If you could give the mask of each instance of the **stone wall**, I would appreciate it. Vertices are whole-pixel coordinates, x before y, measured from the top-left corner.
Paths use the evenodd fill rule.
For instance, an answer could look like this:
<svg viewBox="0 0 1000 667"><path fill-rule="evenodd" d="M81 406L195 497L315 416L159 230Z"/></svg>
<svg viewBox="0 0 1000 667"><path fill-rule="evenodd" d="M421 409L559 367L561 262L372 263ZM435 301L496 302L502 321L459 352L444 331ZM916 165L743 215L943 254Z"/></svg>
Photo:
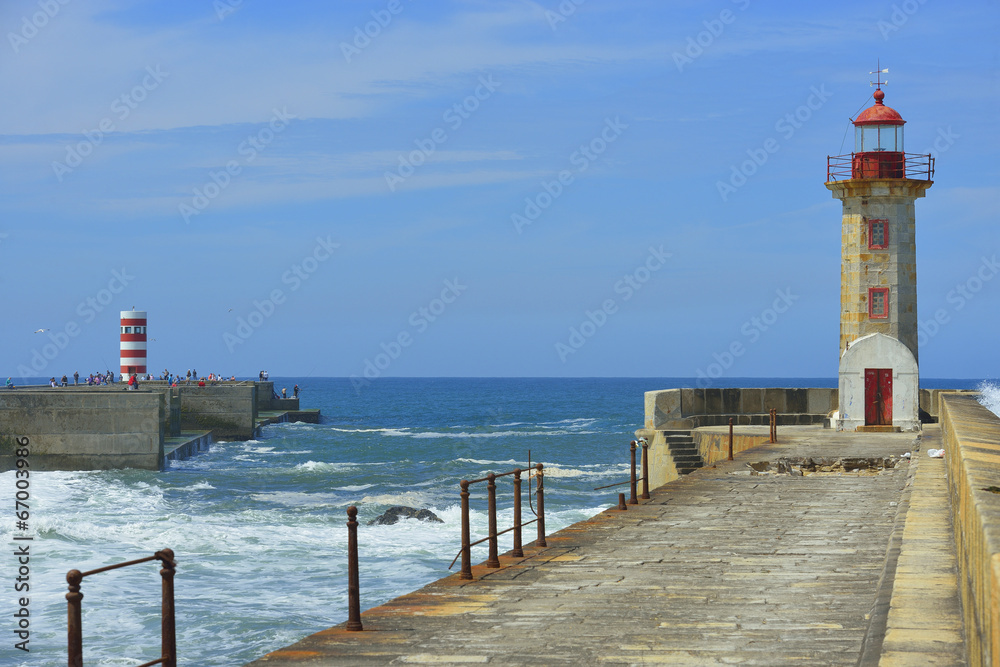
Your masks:
<svg viewBox="0 0 1000 667"><path fill-rule="evenodd" d="M163 394L157 391L93 391L84 387L79 389L65 388L57 390L0 390L0 469L9 470L14 466L13 445L15 438L29 437L32 470L75 470L131 468L160 470L163 459L163 440L166 409Z"/></svg>
<svg viewBox="0 0 1000 667"><path fill-rule="evenodd" d="M969 396L944 394L940 396L941 421L952 513L954 524L968 655L971 665L996 665L1000 660L1000 419Z"/></svg>
<svg viewBox="0 0 1000 667"><path fill-rule="evenodd" d="M179 387L181 428L185 430L211 430L214 439L239 440L246 440L254 437L258 408L257 386L251 384L224 384L201 387L194 385L186 385Z"/></svg>
<svg viewBox="0 0 1000 667"><path fill-rule="evenodd" d="M684 388L645 392L645 428L651 430L674 429L690 429L703 426L726 425L730 416L737 425L765 425L769 423L769 409L777 408L779 424L821 424L829 412L837 409L837 390L832 388Z"/></svg>

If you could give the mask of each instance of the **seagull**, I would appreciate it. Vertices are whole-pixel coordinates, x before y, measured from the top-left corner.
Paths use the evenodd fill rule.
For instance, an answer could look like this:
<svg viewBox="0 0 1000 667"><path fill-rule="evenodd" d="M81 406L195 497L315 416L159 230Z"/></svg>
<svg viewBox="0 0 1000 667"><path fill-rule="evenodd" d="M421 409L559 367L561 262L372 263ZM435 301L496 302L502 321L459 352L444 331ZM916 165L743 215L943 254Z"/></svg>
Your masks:
<svg viewBox="0 0 1000 667"><path fill-rule="evenodd" d="M43 333L49 331L49 329L39 329L33 332L34 333Z"/></svg>
<svg viewBox="0 0 1000 667"><path fill-rule="evenodd" d="M229 308L228 311L228 312L232 312L233 310L233 308Z"/></svg>

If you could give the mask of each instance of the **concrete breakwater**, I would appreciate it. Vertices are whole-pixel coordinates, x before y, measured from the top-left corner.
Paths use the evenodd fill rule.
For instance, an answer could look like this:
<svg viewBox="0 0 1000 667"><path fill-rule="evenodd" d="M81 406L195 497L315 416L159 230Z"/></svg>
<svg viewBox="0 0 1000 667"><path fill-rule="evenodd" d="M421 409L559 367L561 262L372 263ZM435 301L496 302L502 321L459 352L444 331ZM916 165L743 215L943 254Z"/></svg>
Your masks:
<svg viewBox="0 0 1000 667"><path fill-rule="evenodd" d="M129 391L122 384L96 387L76 386L55 388L30 386L0 392L0 470L11 470L14 464L13 450L15 438L28 437L32 444L33 468L72 470L131 468L162 470L167 458L174 458L203 449L211 439L242 440L253 438L263 423L273 423L287 418L286 413L301 421L319 422L319 411L299 411L299 399L275 398L272 382L226 382L202 386L188 384L172 387L164 381L141 382L139 390Z"/></svg>

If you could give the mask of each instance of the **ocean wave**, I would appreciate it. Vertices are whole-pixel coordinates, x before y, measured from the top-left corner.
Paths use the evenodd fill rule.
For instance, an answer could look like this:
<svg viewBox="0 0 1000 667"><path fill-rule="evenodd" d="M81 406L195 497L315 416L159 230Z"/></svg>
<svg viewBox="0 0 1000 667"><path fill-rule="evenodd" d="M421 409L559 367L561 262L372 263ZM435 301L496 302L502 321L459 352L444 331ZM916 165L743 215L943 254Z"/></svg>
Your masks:
<svg viewBox="0 0 1000 667"><path fill-rule="evenodd" d="M350 492L361 491L366 490L375 486L374 484L364 484L360 485L351 485L339 487L333 487L332 490L339 491L346 491Z"/></svg>
<svg viewBox="0 0 1000 667"><path fill-rule="evenodd" d="M980 393L979 402L1000 418L1000 387L997 383L984 381L977 388Z"/></svg>
<svg viewBox="0 0 1000 667"><path fill-rule="evenodd" d="M368 505L382 505L391 506L400 505L414 507L422 507L427 505L430 501L430 495L425 493L410 491L405 492L378 494L363 497L359 502Z"/></svg>
<svg viewBox="0 0 1000 667"><path fill-rule="evenodd" d="M459 462L473 463L483 465L517 465L519 462L515 460L488 460L465 458L457 458L453 460Z"/></svg>
<svg viewBox="0 0 1000 667"><path fill-rule="evenodd" d="M206 481L202 481L189 486L175 487L170 490L175 491L186 491L209 490L213 490L217 488Z"/></svg>
<svg viewBox="0 0 1000 667"><path fill-rule="evenodd" d="M452 433L432 431L428 432L406 433L401 434L417 439L440 438L456 438L468 439L514 437L528 437L589 434L596 433L592 431L571 431L564 429L554 429L539 431L516 431L510 430L478 433L465 431Z"/></svg>
<svg viewBox="0 0 1000 667"><path fill-rule="evenodd" d="M411 435L406 428L355 428L327 427L331 430L344 433L378 433L388 437L401 437Z"/></svg>
<svg viewBox="0 0 1000 667"><path fill-rule="evenodd" d="M320 462L311 460L309 461L295 465L293 469L303 470L312 472L329 471L347 471L354 470L362 464L337 462Z"/></svg>

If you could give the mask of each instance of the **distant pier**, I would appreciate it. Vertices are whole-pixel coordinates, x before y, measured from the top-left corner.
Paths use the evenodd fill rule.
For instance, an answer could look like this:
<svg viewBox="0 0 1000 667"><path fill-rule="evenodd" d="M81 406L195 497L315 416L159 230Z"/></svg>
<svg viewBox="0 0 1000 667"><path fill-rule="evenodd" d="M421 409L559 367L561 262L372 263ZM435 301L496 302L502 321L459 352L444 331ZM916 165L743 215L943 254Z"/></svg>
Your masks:
<svg viewBox="0 0 1000 667"><path fill-rule="evenodd" d="M208 381L203 387L193 381L170 386L166 381L140 381L139 390L128 390L124 383L96 386L72 385L65 387L23 386L13 390L0 390L0 470L11 470L14 465L13 449L17 438L29 438L32 446L32 468L36 470L91 470L133 468L162 470L170 460L186 458L206 449L213 440L247 440L257 436L264 425L288 421L320 422L320 410L301 410L298 398L276 398L273 381Z"/></svg>

